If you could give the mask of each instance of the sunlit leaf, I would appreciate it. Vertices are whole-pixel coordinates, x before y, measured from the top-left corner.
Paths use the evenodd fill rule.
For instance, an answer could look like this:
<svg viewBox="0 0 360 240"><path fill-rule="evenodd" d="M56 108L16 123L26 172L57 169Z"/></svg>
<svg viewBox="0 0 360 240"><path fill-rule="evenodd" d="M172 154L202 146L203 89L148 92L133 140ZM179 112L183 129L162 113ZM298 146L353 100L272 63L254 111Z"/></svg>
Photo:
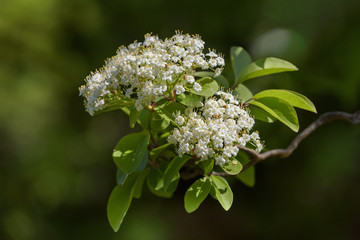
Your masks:
<svg viewBox="0 0 360 240"><path fill-rule="evenodd" d="M139 166L143 160L145 155L148 153L147 146L149 142L149 134L146 132L142 132L138 133L135 133L127 135L121 139L115 147L113 153L113 157L114 161L119 168L126 173L129 174L135 171Z"/></svg>
<svg viewBox="0 0 360 240"><path fill-rule="evenodd" d="M180 169L180 168L192 157L188 155L184 155L181 157L179 156L173 159L169 164L165 171L164 176L164 189L167 190L174 176L178 174Z"/></svg>
<svg viewBox="0 0 360 240"><path fill-rule="evenodd" d="M176 190L180 176L179 172L172 178L168 187L166 191L164 188L164 175L163 171L159 168L156 168L151 170L149 174L147 176L147 183L149 188L151 192L160 197L170 198L175 190Z"/></svg>
<svg viewBox="0 0 360 240"><path fill-rule="evenodd" d="M213 79L208 77L204 77L206 78L202 78L196 81L197 82L202 86L202 90L199 92L195 91L192 87L189 91L194 94L202 96L208 97L212 96L218 91L219 87L216 81L216 80Z"/></svg>
<svg viewBox="0 0 360 240"><path fill-rule="evenodd" d="M263 98L255 100L250 102L250 104L254 105L264 110L272 116L274 117L283 123L291 129L296 132L299 130L299 126L298 122L297 115L293 107L288 103L278 98L268 97L264 98Z"/></svg>
<svg viewBox="0 0 360 240"><path fill-rule="evenodd" d="M234 71L235 79L235 81L239 77L241 73L244 69L246 67L250 64L251 64L251 58L247 52L242 47L234 46L232 46L230 51L231 57L232 66Z"/></svg>
<svg viewBox="0 0 360 240"><path fill-rule="evenodd" d="M192 184L188 189L185 194L184 200L185 210L189 213L190 213L196 210L205 199L209 193L211 188L211 184L208 178L204 177L206 178L199 179Z"/></svg>
<svg viewBox="0 0 360 240"><path fill-rule="evenodd" d="M239 98L242 102L245 102L252 98L253 95L251 91L244 85L240 83L239 83L234 90L233 94Z"/></svg>
<svg viewBox="0 0 360 240"><path fill-rule="evenodd" d="M164 118L157 113L158 112L153 112L152 115L151 125L151 129L158 131L162 131L166 129L169 125L170 124L170 120L168 118Z"/></svg>
<svg viewBox="0 0 360 240"><path fill-rule="evenodd" d="M208 175L212 170L214 166L214 160L213 158L209 158L206 160L202 160L198 162L199 167L203 169L204 173L204 175Z"/></svg>
<svg viewBox="0 0 360 240"><path fill-rule="evenodd" d="M257 99L258 99L266 97L274 97L279 98L287 102L291 105L293 106L316 113L316 109L314 105L308 98L303 95L293 91L281 89L269 89L271 90L266 90L258 93L252 98Z"/></svg>
<svg viewBox="0 0 360 240"><path fill-rule="evenodd" d="M191 107L199 107L199 103L202 102L202 101L204 97L198 95L192 94L189 94L185 95L183 99L179 100L180 103L186 106Z"/></svg>
<svg viewBox="0 0 360 240"><path fill-rule="evenodd" d="M230 88L229 81L225 76L221 75L214 77L215 73L213 72L212 72L205 71L195 72L194 76L199 77L209 77L215 79L219 85L220 86L227 88Z"/></svg>
<svg viewBox="0 0 360 240"><path fill-rule="evenodd" d="M216 198L222 206L226 211L229 210L232 204L233 200L233 194L231 189L225 178L224 178L220 176L211 175L211 180L213 188L214 189Z"/></svg>
<svg viewBox="0 0 360 240"><path fill-rule="evenodd" d="M150 152L150 156L152 159L156 159L161 153L162 152L168 147L172 144L170 143L166 143L168 144L165 144L151 150Z"/></svg>
<svg viewBox="0 0 360 240"><path fill-rule="evenodd" d="M227 173L231 175L237 175L242 169L242 164L234 158L231 158L231 159L220 167Z"/></svg>
<svg viewBox="0 0 360 240"><path fill-rule="evenodd" d="M249 105L250 113L256 120L260 120L264 122L271 123L272 123L277 120L273 117L268 113L260 108L253 105Z"/></svg>
<svg viewBox="0 0 360 240"><path fill-rule="evenodd" d="M164 104L160 106L155 108L155 109L161 117L162 117L169 120L175 124L176 124L174 121L174 114L178 111L180 111L180 113L184 113L185 109L185 106L177 102L176 102L169 101Z"/></svg>
<svg viewBox="0 0 360 240"><path fill-rule="evenodd" d="M258 60L254 62L249 65L244 69L243 70L237 79L236 83L240 83L246 80L258 77L277 73L291 71L295 71L299 69L291 63L287 61L281 59L270 57L267 58Z"/></svg>
<svg viewBox="0 0 360 240"><path fill-rule="evenodd" d="M109 198L107 206L107 216L110 224L114 231L117 232L128 210L132 200L133 196L133 188L136 181L141 172L137 172L132 174L128 177L123 185L117 185L113 190Z"/></svg>

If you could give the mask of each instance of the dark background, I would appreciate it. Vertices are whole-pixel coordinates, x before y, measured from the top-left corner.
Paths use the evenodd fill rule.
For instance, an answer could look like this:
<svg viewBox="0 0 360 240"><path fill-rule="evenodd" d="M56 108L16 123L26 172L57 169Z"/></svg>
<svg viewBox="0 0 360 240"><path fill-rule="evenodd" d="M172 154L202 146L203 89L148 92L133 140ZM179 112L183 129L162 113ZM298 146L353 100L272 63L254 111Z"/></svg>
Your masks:
<svg viewBox="0 0 360 240"><path fill-rule="evenodd" d="M208 48L214 48L223 53L229 64L229 47L236 45L245 47L255 59L267 56L273 56L287 59L299 67L300 71L281 74L249 81L249 87L255 92L268 88L283 88L297 91L309 97L317 107L319 114L336 110L354 112L360 108L360 0L326 0L196 1L192 0L176 1L154 0L150 1L70 0L0 0L0 239L28 240L37 239L286 239L360 239L360 126L340 121L325 125L304 141L290 158L284 159L270 159L257 166L257 184L253 189L233 180L234 202L232 208L226 213L215 200L208 198L194 214L186 214L183 205L183 195L190 182L182 182L173 199L160 199L145 191L142 199L134 201L118 233L113 233L106 219L106 202L115 182L116 168L111 159L112 149L120 138L135 129L130 129L125 115L118 110L91 118L85 111L77 90L89 72L101 67L105 59L114 55L118 45L127 45L136 39L142 42L144 33L153 32L163 38L172 36L176 30L201 35ZM285 147L296 134L284 126L276 123L271 125L261 124L259 128L268 148ZM316 119L317 115L298 110L301 129ZM229 67L224 75L232 75Z"/></svg>

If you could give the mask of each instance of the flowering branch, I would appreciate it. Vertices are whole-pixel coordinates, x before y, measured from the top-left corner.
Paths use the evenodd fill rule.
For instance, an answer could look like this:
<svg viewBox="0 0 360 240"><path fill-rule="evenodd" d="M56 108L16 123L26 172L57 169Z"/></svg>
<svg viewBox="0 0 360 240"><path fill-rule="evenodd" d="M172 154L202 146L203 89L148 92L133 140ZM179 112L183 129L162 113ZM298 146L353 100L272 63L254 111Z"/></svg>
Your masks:
<svg viewBox="0 0 360 240"><path fill-rule="evenodd" d="M299 143L303 140L319 127L326 123L330 122L334 120L344 120L349 122L353 124L360 124L360 110L359 110L353 114L342 112L328 112L323 114L316 120L305 129L298 135L297 135L286 149L275 149L262 153L261 154L251 149L243 147L238 148L248 153L251 157L251 161L243 167L242 171L244 171L250 167L255 165L260 162L270 157L276 157L285 158L291 155L296 148L298 147Z"/></svg>

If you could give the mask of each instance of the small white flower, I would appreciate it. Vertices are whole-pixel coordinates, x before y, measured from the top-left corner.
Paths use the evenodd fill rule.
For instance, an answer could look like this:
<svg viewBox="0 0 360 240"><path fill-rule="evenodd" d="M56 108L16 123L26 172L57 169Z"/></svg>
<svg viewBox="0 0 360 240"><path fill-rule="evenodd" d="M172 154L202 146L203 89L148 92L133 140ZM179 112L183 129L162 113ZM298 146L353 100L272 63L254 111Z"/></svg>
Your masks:
<svg viewBox="0 0 360 240"><path fill-rule="evenodd" d="M210 66L214 68L215 67L217 66L217 61L216 60L212 58L212 60L211 58L208 62Z"/></svg>
<svg viewBox="0 0 360 240"><path fill-rule="evenodd" d="M222 71L222 69L221 68L217 68L216 70L215 68L215 72L214 77L217 77L221 75Z"/></svg>
<svg viewBox="0 0 360 240"><path fill-rule="evenodd" d="M185 79L188 83L193 84L195 80L195 78L193 76L189 75L188 74L185 78Z"/></svg>
<svg viewBox="0 0 360 240"><path fill-rule="evenodd" d="M180 85L176 85L174 88L174 90L175 90L177 95L181 94L181 93L185 92L185 88L184 87Z"/></svg>
<svg viewBox="0 0 360 240"><path fill-rule="evenodd" d="M219 66L224 66L225 64L225 62L223 58L221 57L217 57L216 59L218 67Z"/></svg>
<svg viewBox="0 0 360 240"><path fill-rule="evenodd" d="M202 89L201 85L199 83L195 82L193 86L193 88L196 92L200 92Z"/></svg>
<svg viewBox="0 0 360 240"><path fill-rule="evenodd" d="M215 52L211 51L205 55L211 57L213 58L216 58L218 56Z"/></svg>

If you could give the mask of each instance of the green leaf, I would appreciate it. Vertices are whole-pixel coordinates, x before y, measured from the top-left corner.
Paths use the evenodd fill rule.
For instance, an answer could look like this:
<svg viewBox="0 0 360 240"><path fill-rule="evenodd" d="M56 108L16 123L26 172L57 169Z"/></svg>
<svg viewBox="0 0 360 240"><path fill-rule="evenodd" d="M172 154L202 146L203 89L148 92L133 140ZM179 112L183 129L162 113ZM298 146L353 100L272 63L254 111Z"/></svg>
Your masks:
<svg viewBox="0 0 360 240"><path fill-rule="evenodd" d="M255 184L255 169L253 166L249 168L237 175L236 176L237 180L238 179L246 185L250 187L253 187Z"/></svg>
<svg viewBox="0 0 360 240"><path fill-rule="evenodd" d="M275 121L276 121L276 119L270 115L270 114L258 107L251 105L249 106L250 112L250 113L255 119L263 121L263 122L272 123Z"/></svg>
<svg viewBox="0 0 360 240"><path fill-rule="evenodd" d="M106 96L105 99L106 104L104 108L95 112L94 115L97 115L102 113L111 111L121 109L125 107L129 107L134 105L134 101L132 99L124 97L120 97L116 96L116 98L113 96Z"/></svg>
<svg viewBox="0 0 360 240"><path fill-rule="evenodd" d="M289 62L286 61L281 59L270 57L262 59L261 59L254 62L249 65L244 69L243 70L237 79L236 83L240 83L246 80L258 77L277 73L290 71L294 71L298 70L298 68Z"/></svg>
<svg viewBox="0 0 360 240"><path fill-rule="evenodd" d="M114 161L119 168L126 173L129 174L135 171L139 166L144 159L144 156L148 153L147 146L149 142L149 137L150 139L149 133L145 132L141 132L139 133L135 133L127 135L120 140L115 147L113 153L113 157Z"/></svg>
<svg viewBox="0 0 360 240"><path fill-rule="evenodd" d="M303 95L293 91L281 89L269 89L271 90L266 90L258 93L252 98L257 99L258 99L266 97L275 97L283 100L289 103L290 105L306 110L316 113L316 109L314 105L308 98Z"/></svg>
<svg viewBox="0 0 360 240"><path fill-rule="evenodd" d="M237 175L242 169L242 164L234 158L231 158L230 161L227 162L220 167L227 173L231 175Z"/></svg>
<svg viewBox="0 0 360 240"><path fill-rule="evenodd" d="M137 179L140 174L140 171L129 176L123 185L117 185L113 190L109 198L107 206L107 216L110 224L114 231L117 232L128 210L132 200L133 196L133 187Z"/></svg>
<svg viewBox="0 0 360 240"><path fill-rule="evenodd" d="M202 86L202 90L200 92L196 92L192 87L189 91L194 94L207 97L213 96L218 90L219 87L216 81L216 80L213 79L208 77L204 77L206 78L202 78L196 81L197 82Z"/></svg>
<svg viewBox="0 0 360 240"><path fill-rule="evenodd" d="M199 161L198 163L199 167L203 169L204 173L204 175L208 175L212 170L214 166L214 159L212 158L208 158L210 159Z"/></svg>
<svg viewBox="0 0 360 240"><path fill-rule="evenodd" d="M233 194L230 187L227 182L226 179L220 176L211 175L211 177L212 185L215 191L215 195L217 199L222 206L226 211L229 210L232 204L233 200Z"/></svg>
<svg viewBox="0 0 360 240"><path fill-rule="evenodd" d="M247 52L241 47L233 46L230 51L232 66L234 71L235 79L238 79L241 73L244 69L246 67L250 64L251 64L251 58Z"/></svg>
<svg viewBox="0 0 360 240"><path fill-rule="evenodd" d="M170 124L170 120L168 118L164 118L157 113L158 112L153 112L152 114L151 129L158 131L162 131L166 129L169 125Z"/></svg>
<svg viewBox="0 0 360 240"><path fill-rule="evenodd" d="M128 174L124 172L120 169L118 167L116 175L117 184L119 185L122 185L125 181L128 176Z"/></svg>
<svg viewBox="0 0 360 240"><path fill-rule="evenodd" d="M133 197L138 199L139 198L140 198L142 193L143 185L145 178L149 172L148 170L144 170L146 171L142 171L141 173L137 178L134 184L133 189Z"/></svg>
<svg viewBox="0 0 360 240"><path fill-rule="evenodd" d="M299 130L299 125L296 112L295 111L293 107L288 103L278 98L268 97L264 98L263 98L255 100L249 103L251 104L261 108L274 117L283 123L291 129L296 132Z"/></svg>
<svg viewBox="0 0 360 240"><path fill-rule="evenodd" d="M164 189L167 190L174 176L178 174L180 169L191 157L192 156L187 155L183 155L181 158L180 156L173 159L169 164L165 171L164 176Z"/></svg>
<svg viewBox="0 0 360 240"><path fill-rule="evenodd" d="M174 121L174 114L178 111L179 111L184 114L185 108L181 103L169 101L164 104L155 108L155 109L161 117L162 117L169 120L175 124L176 126L176 124Z"/></svg>
<svg viewBox="0 0 360 240"><path fill-rule="evenodd" d="M156 148L152 149L150 152L150 156L152 159L156 159L161 153L162 152L168 147L172 144L170 143L166 143L168 144L165 144Z"/></svg>
<svg viewBox="0 0 360 240"><path fill-rule="evenodd" d="M149 150L147 148L147 146L144 152L143 157L139 165L135 171L141 171L145 169L147 165L149 158Z"/></svg>
<svg viewBox="0 0 360 240"><path fill-rule="evenodd" d="M135 123L136 123L141 112L137 111L136 108L132 108L134 109L131 109L129 117L130 126L132 129L135 125Z"/></svg>
<svg viewBox="0 0 360 240"><path fill-rule="evenodd" d="M152 116L152 114L149 110L145 109L144 109L140 112L140 116L139 114L137 121L141 126L143 129L147 130L149 129Z"/></svg>
<svg viewBox="0 0 360 240"><path fill-rule="evenodd" d="M185 210L189 213L190 213L196 210L205 199L209 193L211 188L211 184L208 178L204 177L205 178L199 179L192 184L188 189L185 194L184 200Z"/></svg>
<svg viewBox="0 0 360 240"><path fill-rule="evenodd" d="M235 177L239 180L246 185L250 187L253 187L255 184L255 167L253 166L241 172ZM250 162L249 156L243 151L239 150L238 155L237 154L236 159L244 166Z"/></svg>
<svg viewBox="0 0 360 240"><path fill-rule="evenodd" d="M151 171L147 176L147 183L149 188L151 192L160 197L170 198L175 190L176 190L180 176L179 172L171 180L171 182L168 187L166 191L164 188L164 177L163 172L160 168L156 168L151 170Z"/></svg>
<svg viewBox="0 0 360 240"><path fill-rule="evenodd" d="M192 94L187 94L183 99L179 100L180 103L188 107L198 107L200 102L202 102L203 98L203 97L198 95Z"/></svg>
<svg viewBox="0 0 360 240"><path fill-rule="evenodd" d="M225 88L229 88L230 87L228 79L225 76L221 75L214 77L215 73L213 72L204 71L200 71L195 73L194 76L199 77L209 77L215 79L219 85L225 87Z"/></svg>
<svg viewBox="0 0 360 240"><path fill-rule="evenodd" d="M252 92L244 85L240 83L239 83L235 89L234 90L234 95L235 95L243 102L245 102L252 98L253 96Z"/></svg>

